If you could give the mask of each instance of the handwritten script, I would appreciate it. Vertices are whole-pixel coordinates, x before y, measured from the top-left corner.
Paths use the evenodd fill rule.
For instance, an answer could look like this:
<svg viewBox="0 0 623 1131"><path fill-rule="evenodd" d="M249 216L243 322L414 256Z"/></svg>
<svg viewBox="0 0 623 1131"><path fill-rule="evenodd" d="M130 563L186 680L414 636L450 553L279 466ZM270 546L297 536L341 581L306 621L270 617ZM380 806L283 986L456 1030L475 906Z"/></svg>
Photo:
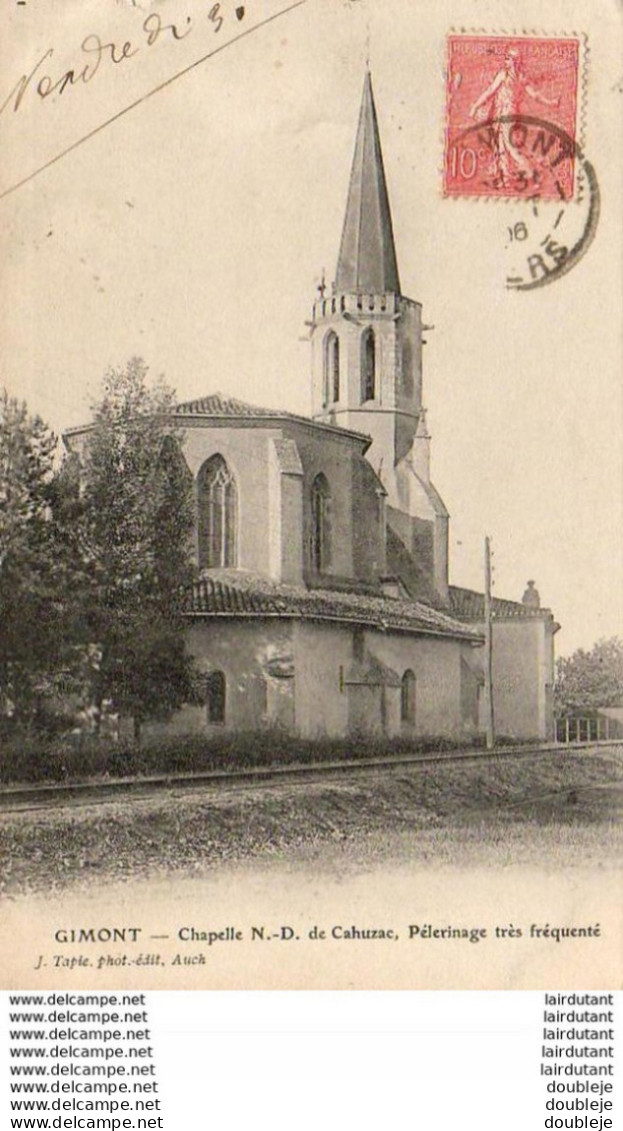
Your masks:
<svg viewBox="0 0 623 1131"><path fill-rule="evenodd" d="M18 112L26 97L33 94L44 100L55 94L60 94L79 85L92 82L105 64L119 65L128 61L163 38L175 41L186 39L194 29L192 17L188 15L182 25L164 24L159 14L152 13L143 20L140 41L127 40L121 44L106 42L96 33L87 34L80 45L81 57L80 62L56 77L42 71L49 68L49 62L55 55L54 47L49 48L27 74L22 75L0 107L0 114L12 106L13 112ZM210 9L207 16L215 33L220 31L224 21L220 3L215 3Z"/></svg>
<svg viewBox="0 0 623 1131"><path fill-rule="evenodd" d="M84 38L80 47L81 57L78 64L54 76L46 72L51 69L48 61L54 57L54 47L49 48L37 61L30 71L22 75L0 107L0 116L11 107L16 114L27 97L36 97L42 102L53 94L58 95L93 80L103 66L120 66L160 41L177 43L191 35L199 21L189 16L177 24L164 24L157 13L151 13L144 20L135 41L126 40L122 43L104 40L94 32ZM131 111L214 56L267 25L306 4L309 0L292 0L289 4L213 46L189 64L170 75L156 86L106 119L17 182L0 192L0 200L6 198ZM206 14L212 38L232 16L232 10L222 3L213 3ZM232 9L237 22L241 22L245 15L245 6L239 5Z"/></svg>

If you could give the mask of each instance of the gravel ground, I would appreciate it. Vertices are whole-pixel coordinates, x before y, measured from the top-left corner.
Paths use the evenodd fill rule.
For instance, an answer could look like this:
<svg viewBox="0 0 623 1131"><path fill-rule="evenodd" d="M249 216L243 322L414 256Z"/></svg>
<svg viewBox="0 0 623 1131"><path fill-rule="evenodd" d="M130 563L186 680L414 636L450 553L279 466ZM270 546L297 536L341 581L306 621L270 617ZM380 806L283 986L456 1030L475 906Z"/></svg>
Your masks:
<svg viewBox="0 0 623 1131"><path fill-rule="evenodd" d="M1 892L8 895L62 891L152 877L200 875L226 865L286 861L289 867L313 865L320 870L339 867L363 870L385 860L442 868L460 865L498 866L615 867L621 855L620 817L623 806L623 749L614 749L514 756L489 762L415 767L361 773L340 779L206 790L170 789L142 799L118 797L103 804L85 804L0 815Z"/></svg>

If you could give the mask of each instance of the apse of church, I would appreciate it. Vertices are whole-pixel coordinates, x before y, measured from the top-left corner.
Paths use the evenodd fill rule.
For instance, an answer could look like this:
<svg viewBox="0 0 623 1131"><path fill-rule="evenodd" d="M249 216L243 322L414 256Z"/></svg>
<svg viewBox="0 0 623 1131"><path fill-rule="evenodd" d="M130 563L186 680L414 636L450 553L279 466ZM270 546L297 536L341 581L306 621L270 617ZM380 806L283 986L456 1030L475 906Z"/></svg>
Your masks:
<svg viewBox="0 0 623 1131"><path fill-rule="evenodd" d="M262 408L216 392L178 405L175 412L182 439L180 454L193 481L197 518L194 548L199 577L187 599L188 647L195 660L201 694L163 727L166 732L275 729L302 736L472 736L480 730L484 595L448 585L448 512L430 477L431 440L423 402L421 305L402 294L371 77L366 73L334 285L319 287L310 324L313 419L273 408ZM553 634L558 626L531 594L523 602L494 600L493 663L497 719L501 733L519 737L547 737L552 725ZM72 429L64 441L79 454L89 429Z"/></svg>

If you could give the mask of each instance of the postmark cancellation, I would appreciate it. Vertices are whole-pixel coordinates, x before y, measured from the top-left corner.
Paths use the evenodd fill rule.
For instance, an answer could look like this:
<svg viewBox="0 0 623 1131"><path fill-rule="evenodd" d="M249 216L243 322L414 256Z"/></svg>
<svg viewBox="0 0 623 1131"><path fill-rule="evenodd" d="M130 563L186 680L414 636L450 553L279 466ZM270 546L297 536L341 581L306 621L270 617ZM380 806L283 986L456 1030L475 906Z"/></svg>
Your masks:
<svg viewBox="0 0 623 1131"><path fill-rule="evenodd" d="M577 35L546 37L520 35L450 34L447 39L446 110L443 192L447 197L528 198L569 202L578 190L578 145L582 127L583 40Z"/></svg>

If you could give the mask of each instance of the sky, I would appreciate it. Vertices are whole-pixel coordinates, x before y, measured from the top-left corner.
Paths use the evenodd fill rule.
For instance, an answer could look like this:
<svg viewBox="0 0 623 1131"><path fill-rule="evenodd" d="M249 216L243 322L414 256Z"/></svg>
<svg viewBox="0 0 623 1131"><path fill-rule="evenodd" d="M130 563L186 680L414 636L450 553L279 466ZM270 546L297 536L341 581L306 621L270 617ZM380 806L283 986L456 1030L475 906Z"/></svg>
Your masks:
<svg viewBox="0 0 623 1131"><path fill-rule="evenodd" d="M471 0L456 4L394 0L308 0L286 14L287 0L250 0L238 18L233 0L215 7L195 0L162 0L158 3L29 0L9 13L0 51L0 144L0 223L2 382L59 431L87 420L104 371L138 354L174 387L181 401L217 391L256 403L306 414L310 411L310 355L305 322L324 268L330 281L335 269L366 58L371 67L404 294L423 303L425 320L424 397L432 439L432 476L451 514L450 563L452 582L481 589L484 536L493 538L495 594L519 600L530 577L562 626L556 644L560 655L623 631L621 313L621 14L616 0L548 3L546 31L582 36L581 144L598 177L602 208L595 239L570 272L550 284L527 292L510 291L504 282L522 260L514 226L524 222L537 247L558 207L543 203L536 218L526 201L445 199L442 190L446 36L452 31L516 32L511 4ZM89 64L91 77L40 98L34 82L52 87L70 67L76 76ZM542 4L523 1L526 27L543 29ZM581 229L587 198L568 206L565 224ZM16 109L16 84L39 64ZM187 66L188 72L149 98L144 96Z"/></svg>

